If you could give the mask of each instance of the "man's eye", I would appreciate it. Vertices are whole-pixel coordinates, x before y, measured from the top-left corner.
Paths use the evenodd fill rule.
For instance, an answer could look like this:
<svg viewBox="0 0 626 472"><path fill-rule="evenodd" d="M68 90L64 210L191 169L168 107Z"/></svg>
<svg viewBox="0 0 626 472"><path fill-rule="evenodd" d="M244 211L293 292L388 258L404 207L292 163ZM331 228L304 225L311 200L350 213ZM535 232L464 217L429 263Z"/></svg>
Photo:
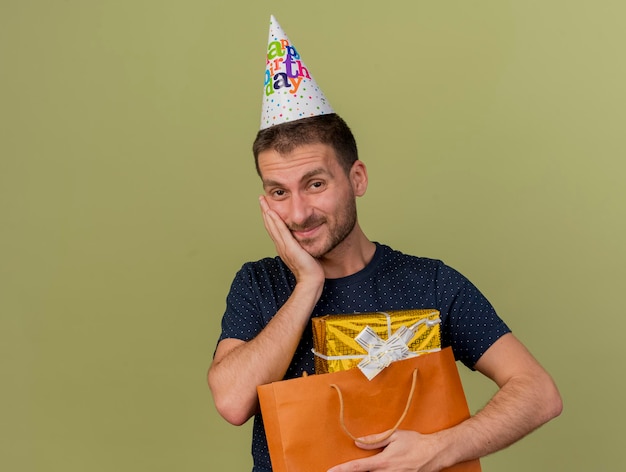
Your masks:
<svg viewBox="0 0 626 472"><path fill-rule="evenodd" d="M275 196L279 197L284 195L285 193L285 191L283 190L275 190L271 193Z"/></svg>
<svg viewBox="0 0 626 472"><path fill-rule="evenodd" d="M310 187L314 189L319 189L323 187L324 183L320 181L316 181L311 183Z"/></svg>

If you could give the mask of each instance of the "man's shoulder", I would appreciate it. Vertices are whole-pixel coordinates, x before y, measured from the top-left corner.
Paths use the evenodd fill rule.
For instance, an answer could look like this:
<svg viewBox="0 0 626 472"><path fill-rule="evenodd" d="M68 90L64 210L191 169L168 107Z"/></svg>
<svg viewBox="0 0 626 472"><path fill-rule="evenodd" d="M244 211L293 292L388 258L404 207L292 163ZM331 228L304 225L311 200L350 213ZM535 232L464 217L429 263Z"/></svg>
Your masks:
<svg viewBox="0 0 626 472"><path fill-rule="evenodd" d="M462 281L465 277L455 269L444 262L443 260L430 257L411 255L383 244L376 243L380 249L380 259L378 267L383 273L397 277L407 277L420 279L424 281L437 280L444 284L447 281Z"/></svg>
<svg viewBox="0 0 626 472"><path fill-rule="evenodd" d="M257 260L250 261L243 263L237 275L239 277L251 278L257 280L261 278L272 279L278 277L283 278L288 277L291 273L280 257L276 256L277 257L267 257Z"/></svg>
<svg viewBox="0 0 626 472"><path fill-rule="evenodd" d="M380 250L382 259L385 264L398 267L409 266L414 268L418 268L436 270L445 266L443 261L435 258L420 256L409 254L399 250L394 249L387 245L379 243L376 243Z"/></svg>
<svg viewBox="0 0 626 472"><path fill-rule="evenodd" d="M284 264L281 259L277 256L273 257L265 257L257 260L253 260L243 263L242 268L253 269L260 269L260 270L277 268L285 265Z"/></svg>

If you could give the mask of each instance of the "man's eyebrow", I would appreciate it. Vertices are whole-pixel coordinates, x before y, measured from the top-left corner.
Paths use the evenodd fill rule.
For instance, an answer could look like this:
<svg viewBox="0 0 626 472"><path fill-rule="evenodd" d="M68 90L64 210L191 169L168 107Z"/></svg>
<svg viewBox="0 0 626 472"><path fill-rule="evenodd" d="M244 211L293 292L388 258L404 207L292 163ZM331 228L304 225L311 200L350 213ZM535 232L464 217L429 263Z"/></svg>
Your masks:
<svg viewBox="0 0 626 472"><path fill-rule="evenodd" d="M301 177L300 181L302 182L323 174L327 174L331 177L334 175L328 169L322 168L317 168L307 172ZM282 183L271 179L263 179L262 183L264 188L273 187L282 187L283 185Z"/></svg>
<svg viewBox="0 0 626 472"><path fill-rule="evenodd" d="M322 174L327 174L332 177L333 176L331 172L327 169L323 168L318 168L310 171L306 173L302 176L301 181L305 181Z"/></svg>
<svg viewBox="0 0 626 472"><path fill-rule="evenodd" d="M283 185L279 182L274 180L268 179L263 179L262 182L264 188L273 187L280 187Z"/></svg>

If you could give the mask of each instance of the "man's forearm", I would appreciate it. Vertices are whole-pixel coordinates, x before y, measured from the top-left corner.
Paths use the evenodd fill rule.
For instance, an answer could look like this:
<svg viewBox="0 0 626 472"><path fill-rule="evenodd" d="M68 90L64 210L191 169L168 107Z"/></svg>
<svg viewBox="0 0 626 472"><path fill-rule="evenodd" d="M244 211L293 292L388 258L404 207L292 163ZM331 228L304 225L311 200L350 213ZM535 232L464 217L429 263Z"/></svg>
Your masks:
<svg viewBox="0 0 626 472"><path fill-rule="evenodd" d="M485 456L509 446L559 414L562 407L560 396L550 376L544 370L544 374L538 374L533 377L523 376L512 378L499 390L485 407L475 415L456 427L438 433L446 446L441 452L442 466L450 466L457 463Z"/></svg>
<svg viewBox="0 0 626 472"><path fill-rule="evenodd" d="M321 288L311 285L297 284L293 293L268 324L255 338L248 342L227 339L222 341L218 346L214 360L209 371L208 379L217 409L226 420L234 424L242 424L255 414L258 407L256 386L282 379L292 359L305 328L309 321L311 313L320 295Z"/></svg>
<svg viewBox="0 0 626 472"><path fill-rule="evenodd" d="M562 407L561 397L556 386L551 377L514 335L510 333L500 337L483 355L474 368L492 379L500 388L493 397L481 411L456 427L437 433L443 442L442 459L453 464L481 457L507 447L546 422L560 414Z"/></svg>

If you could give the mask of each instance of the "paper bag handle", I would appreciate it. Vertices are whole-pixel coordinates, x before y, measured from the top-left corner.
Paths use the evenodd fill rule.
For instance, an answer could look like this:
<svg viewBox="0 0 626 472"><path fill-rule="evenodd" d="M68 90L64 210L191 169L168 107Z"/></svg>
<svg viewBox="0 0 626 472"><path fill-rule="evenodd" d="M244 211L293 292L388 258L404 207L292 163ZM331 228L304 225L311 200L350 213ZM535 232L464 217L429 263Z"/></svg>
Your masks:
<svg viewBox="0 0 626 472"><path fill-rule="evenodd" d="M344 419L344 402L341 390L337 384L331 384L330 387L336 390L339 398L340 406L340 423L344 431L350 438L363 444L374 444L388 439L398 428L407 415L412 400L416 385L416 381L418 369L415 368L412 375L412 382L406 405L402 414L397 422L383 437L376 440L377 441L359 439L352 434L346 427Z"/></svg>

